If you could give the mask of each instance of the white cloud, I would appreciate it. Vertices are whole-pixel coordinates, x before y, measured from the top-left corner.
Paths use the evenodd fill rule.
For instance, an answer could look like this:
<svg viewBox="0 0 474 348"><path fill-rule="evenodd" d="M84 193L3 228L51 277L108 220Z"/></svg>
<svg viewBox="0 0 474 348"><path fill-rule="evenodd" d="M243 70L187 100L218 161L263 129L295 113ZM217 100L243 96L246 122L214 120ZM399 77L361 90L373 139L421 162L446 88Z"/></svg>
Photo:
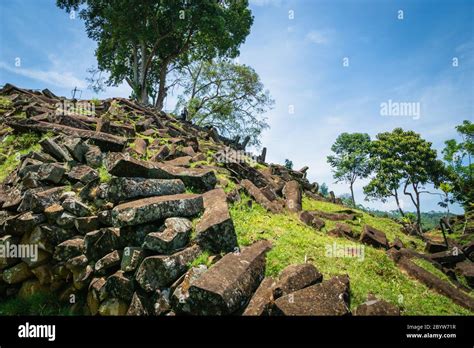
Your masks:
<svg viewBox="0 0 474 348"><path fill-rule="evenodd" d="M329 36L327 32L328 31L319 31L313 30L309 32L308 32L306 36L306 40L319 45L322 44L327 44L329 41Z"/></svg>
<svg viewBox="0 0 474 348"><path fill-rule="evenodd" d="M87 86L85 81L76 77L73 73L66 71L62 72L53 70L44 70L30 69L19 67L14 67L9 65L4 62L0 62L0 68L12 73L16 74L32 79L40 81L44 83L63 88L72 88L76 87L81 88L86 88Z"/></svg>

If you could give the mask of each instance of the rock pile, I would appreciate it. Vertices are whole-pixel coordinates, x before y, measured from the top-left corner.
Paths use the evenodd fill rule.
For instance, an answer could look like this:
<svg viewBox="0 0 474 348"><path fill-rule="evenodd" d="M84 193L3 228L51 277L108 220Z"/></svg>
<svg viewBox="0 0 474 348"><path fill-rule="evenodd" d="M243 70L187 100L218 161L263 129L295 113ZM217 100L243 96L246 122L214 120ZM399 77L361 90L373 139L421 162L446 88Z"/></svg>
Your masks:
<svg viewBox="0 0 474 348"><path fill-rule="evenodd" d="M0 298L30 295L40 291L57 293L59 300L72 303L75 313L94 315L350 315L350 281L348 275L340 275L324 281L321 273L311 264L290 265L282 271L278 279L265 277L266 253L272 246L268 241L260 241L240 249L227 202L236 202L244 192L270 212L294 214L316 231L325 228L325 219L338 222L328 234L384 249L395 255L407 253L400 240L388 241L384 233L367 225L358 237L347 223L359 218L360 213L347 209L334 212L302 211L302 194L317 200L339 201L332 194L329 200L318 194L318 184L309 182L306 177L307 166L297 171L282 166L265 164L266 149L256 158L243 151L249 139L226 139L211 128L203 128L121 98L98 101L77 101L58 97L47 90L41 92L21 89L7 84L0 92L9 102L0 112L0 137L4 138L13 131L18 135L32 132L41 135L41 140L33 150L16 158L19 163L0 186ZM432 254L428 260L464 274L472 285L472 242L455 255L435 243L428 247ZM398 315L400 310L389 303L370 297L353 312L358 315ZM433 279L412 265L407 258L397 256L398 265L427 283ZM458 303L471 308L470 300L443 284L439 288L442 293L456 297ZM231 190L224 191L228 180L233 180Z"/></svg>
<svg viewBox="0 0 474 348"><path fill-rule="evenodd" d="M39 149L22 156L16 169L9 173L0 190L0 243L7 248L31 248L31 255L21 258L4 255L0 258L0 291L3 296L29 295L42 290L57 292L60 300L83 298L77 305L79 313L107 315L219 314L250 313L254 301L247 307L256 290L262 287L265 270L265 254L271 247L270 243L261 241L240 250L227 203L243 189L270 211L279 212L286 208L292 211L300 211L302 189L317 195L317 184L309 184L304 173L274 165L261 172L239 154L243 145L217 135L214 130L200 128L122 99L113 99L94 104L94 113L85 114L78 101L71 101L54 96L50 91L37 92L6 85L0 93L11 101L10 107L2 116L3 129L12 129L15 133L35 132L43 135ZM322 276L315 270L303 265L284 271L274 293L281 297L321 281ZM239 186L228 195L219 187L216 174L226 170ZM203 264L192 268L192 263L205 251L213 255L214 262L208 270ZM220 160L213 166L207 161L209 151ZM57 108L71 103L69 108Z"/></svg>

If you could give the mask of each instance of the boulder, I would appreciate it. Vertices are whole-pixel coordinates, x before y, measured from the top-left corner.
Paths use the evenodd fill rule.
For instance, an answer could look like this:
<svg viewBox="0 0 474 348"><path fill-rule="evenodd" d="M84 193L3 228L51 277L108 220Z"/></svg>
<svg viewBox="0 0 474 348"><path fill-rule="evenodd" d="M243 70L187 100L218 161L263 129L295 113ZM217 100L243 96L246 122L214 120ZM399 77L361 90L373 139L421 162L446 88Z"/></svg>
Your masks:
<svg viewBox="0 0 474 348"><path fill-rule="evenodd" d="M126 314L128 316L145 316L149 315L148 310L147 299L146 297L141 295L137 292L134 292L132 298L131 302Z"/></svg>
<svg viewBox="0 0 474 348"><path fill-rule="evenodd" d="M94 231L99 229L99 220L97 216L87 216L83 217L79 217L75 219L74 224L78 232L82 234L85 234L89 232Z"/></svg>
<svg viewBox="0 0 474 348"><path fill-rule="evenodd" d="M241 185L246 191L257 203L261 204L264 208L273 213L278 213L282 211L282 208L276 201L272 202L262 193L260 189L249 180L245 179L240 182Z"/></svg>
<svg viewBox="0 0 474 348"><path fill-rule="evenodd" d="M206 169L178 167L160 163L137 160L130 157L121 156L110 166L109 171L112 175L123 177L138 177L154 179L181 179L187 187L188 186L203 190L208 190L213 189L217 181L215 174L212 170Z"/></svg>
<svg viewBox="0 0 474 348"><path fill-rule="evenodd" d="M90 232L85 235L84 240L85 253L87 257L91 260L98 260L107 254L117 249L120 249L121 244L120 237L120 230L116 228L103 228L96 231Z"/></svg>
<svg viewBox="0 0 474 348"><path fill-rule="evenodd" d="M125 248L124 249L123 254L121 262L121 270L125 272L132 272L136 270L142 261L144 257L144 253L142 248L134 247L127 247Z"/></svg>
<svg viewBox="0 0 474 348"><path fill-rule="evenodd" d="M140 286L146 291L153 291L160 288L168 286L181 275L186 272L187 264L192 261L200 254L201 249L196 245L190 247L171 255L162 255L146 257L140 265L135 275L135 278Z"/></svg>
<svg viewBox="0 0 474 348"><path fill-rule="evenodd" d="M304 288L321 282L323 277L321 273L317 270L315 266L309 263L302 264L288 265L281 273L279 278L274 287L273 294L273 298L276 299L282 296Z"/></svg>
<svg viewBox="0 0 474 348"><path fill-rule="evenodd" d="M16 215L9 217L4 221L3 226L3 230L5 234L10 235L17 236L21 236L26 233L30 233L36 226L42 223L46 220L44 214L34 214L31 212L27 212L22 214Z"/></svg>
<svg viewBox="0 0 474 348"><path fill-rule="evenodd" d="M171 300L174 311L178 313L190 313L191 309L188 304L189 292L189 288L192 283L208 270L207 265L198 265L200 266L192 267L171 286L170 288L173 292Z"/></svg>
<svg viewBox="0 0 474 348"><path fill-rule="evenodd" d="M137 178L113 177L108 184L107 193L107 197L109 201L117 203L124 200L129 200L139 198L144 198L154 196L162 196L179 194L185 192L185 187L182 181L178 179L151 179Z"/></svg>
<svg viewBox="0 0 474 348"><path fill-rule="evenodd" d="M209 250L214 253L227 252L233 251L238 246L237 237L234 228L233 222L228 210L227 201L227 197L223 189L214 189L203 194L204 213L196 226L196 242L204 249Z"/></svg>
<svg viewBox="0 0 474 348"><path fill-rule="evenodd" d="M33 274L28 266L25 262L20 262L14 266L3 271L3 281L7 283L8 284L17 284L22 282L28 279L33 276Z"/></svg>
<svg viewBox="0 0 474 348"><path fill-rule="evenodd" d="M302 210L302 197L300 185L297 181L293 180L286 183L284 187L282 192L285 198L285 204L288 210L292 211L297 212Z"/></svg>
<svg viewBox="0 0 474 348"><path fill-rule="evenodd" d="M84 157L86 150L87 152L87 147L82 141L80 138L72 137L66 137L63 142L64 146L69 152L73 157L76 160L80 162L84 162Z"/></svg>
<svg viewBox="0 0 474 348"><path fill-rule="evenodd" d="M126 302L122 300L115 298L111 298L106 300L99 306L98 313L102 316L122 316L126 314L128 309L128 306Z"/></svg>
<svg viewBox="0 0 474 348"><path fill-rule="evenodd" d="M97 272L101 272L120 265L122 254L122 252L117 250L112 251L114 252L109 253L100 259L95 263L94 270Z"/></svg>
<svg viewBox="0 0 474 348"><path fill-rule="evenodd" d="M444 251L448 249L448 248L444 242L439 242L431 240L428 240L426 243L425 250L426 252L431 253L435 253Z"/></svg>
<svg viewBox="0 0 474 348"><path fill-rule="evenodd" d="M314 228L318 230L321 230L325 225L325 221L316 216L311 212L307 211L302 211L299 215L300 220L307 225Z"/></svg>
<svg viewBox="0 0 474 348"><path fill-rule="evenodd" d="M330 235L336 237L346 238L352 240L356 239L355 238L352 229L348 224L342 223L337 223L334 229L328 231L328 235Z"/></svg>
<svg viewBox="0 0 474 348"><path fill-rule="evenodd" d="M66 188L62 186L60 187L56 187L42 191L37 192L25 193L25 196L23 200L25 203L25 200L29 200L28 204L25 204L23 207L19 206L19 211L23 211L30 210L34 213L41 213L49 206L59 202L61 195Z"/></svg>
<svg viewBox="0 0 474 348"><path fill-rule="evenodd" d="M112 219L114 226L136 225L159 220L174 216L187 217L195 216L203 210L203 200L201 195L191 194L177 194L179 195L152 197L138 200L118 205L112 211Z"/></svg>
<svg viewBox="0 0 474 348"><path fill-rule="evenodd" d="M123 271L119 270L112 275L107 278L105 285L105 291L109 297L118 298L127 302L128 304L131 300L134 292L133 279L133 275L126 275Z"/></svg>
<svg viewBox="0 0 474 348"><path fill-rule="evenodd" d="M274 279L270 277L265 277L262 281L252 297L250 301L242 315L247 316L257 316L268 315L271 304L273 300L273 290L276 283Z"/></svg>
<svg viewBox="0 0 474 348"><path fill-rule="evenodd" d="M354 312L354 315L359 316L400 316L400 309L396 306L386 301L379 299L373 298L368 299L368 300L357 307Z"/></svg>
<svg viewBox="0 0 474 348"><path fill-rule="evenodd" d="M57 184L61 181L66 170L65 170L64 166L58 163L46 163L41 165L40 165L37 172L37 178L42 181L45 181L50 183Z"/></svg>
<svg viewBox="0 0 474 348"><path fill-rule="evenodd" d="M89 166L93 168L99 168L102 164L102 153L99 147L94 145L87 145L87 149L84 155L85 160L88 166Z"/></svg>
<svg viewBox="0 0 474 348"><path fill-rule="evenodd" d="M77 165L79 166L75 166L67 173L67 177L71 180L75 182L81 182L85 184L86 184L93 181L98 179L100 177L99 176L98 172L89 166L85 165Z"/></svg>
<svg viewBox="0 0 474 348"><path fill-rule="evenodd" d="M433 261L437 262L444 266L451 266L456 264L456 263L464 261L466 257L462 251L457 247L453 247L448 250L434 253L428 256Z"/></svg>
<svg viewBox="0 0 474 348"><path fill-rule="evenodd" d="M329 280L305 288L281 297L275 301L272 310L272 315L299 316L322 316L326 315L335 316L346 315L350 314L349 291L349 278L346 274L345 276L337 276Z"/></svg>
<svg viewBox="0 0 474 348"><path fill-rule="evenodd" d="M474 263L470 261L466 260L466 261L461 262L456 265L455 271L458 276L460 276L464 277L468 285L472 288L474 288Z"/></svg>
<svg viewBox="0 0 474 348"><path fill-rule="evenodd" d="M68 212L78 217L83 217L91 215L91 211L88 207L88 206L74 198L67 198L62 202L61 206Z"/></svg>
<svg viewBox="0 0 474 348"><path fill-rule="evenodd" d="M54 204L49 206L44 210L44 214L49 222L51 223L55 223L55 222L61 215L64 211L64 208L59 204L55 204L57 203Z"/></svg>
<svg viewBox="0 0 474 348"><path fill-rule="evenodd" d="M364 225L363 230L360 237L360 242L377 248L379 247L383 248L388 249L389 247L388 241L384 232L378 230L368 225Z"/></svg>
<svg viewBox="0 0 474 348"><path fill-rule="evenodd" d="M154 232L150 233L146 236L142 247L145 249L154 251L160 254L170 254L184 247L188 244L190 238L192 227L192 223L188 219L182 218L169 218L165 220L165 229L161 232Z"/></svg>
<svg viewBox="0 0 474 348"><path fill-rule="evenodd" d="M42 140L39 143L43 150L45 152L53 157L57 160L61 162L65 162L72 161L73 159L65 148L61 146L54 140L50 138L46 138Z"/></svg>
<svg viewBox="0 0 474 348"><path fill-rule="evenodd" d="M191 283L189 290L189 296L187 302L190 310L189 314L198 315L226 315L234 313L244 306L258 287L261 281L264 277L265 267L265 254L271 247L270 242L261 240L245 248L240 253L228 253L201 276Z"/></svg>
<svg viewBox="0 0 474 348"><path fill-rule="evenodd" d="M55 260L62 261L66 261L72 258L80 255L84 253L84 240L81 238L74 238L76 239L67 240L63 242L56 246L53 257Z"/></svg>

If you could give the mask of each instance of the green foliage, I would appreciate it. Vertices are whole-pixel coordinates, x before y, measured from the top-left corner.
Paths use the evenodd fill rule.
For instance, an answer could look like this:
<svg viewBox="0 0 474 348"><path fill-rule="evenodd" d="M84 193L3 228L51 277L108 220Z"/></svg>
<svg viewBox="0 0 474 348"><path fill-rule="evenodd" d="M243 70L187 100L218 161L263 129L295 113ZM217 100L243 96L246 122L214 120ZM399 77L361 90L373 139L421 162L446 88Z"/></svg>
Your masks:
<svg viewBox="0 0 474 348"><path fill-rule="evenodd" d="M417 215L417 224L421 232L421 218L420 195L425 192L423 189L425 184L432 183L438 187L444 175L444 167L442 162L438 160L436 150L431 148L431 143L421 138L420 135L412 131L405 131L399 127L390 132L385 132L377 135L377 139L373 141L370 147L370 157L374 169L375 175L370 182L364 189L368 197L377 198L384 200L388 197L395 197L399 210L403 214L399 204L397 191L400 185L402 185L404 194L409 196L416 209Z"/></svg>
<svg viewBox="0 0 474 348"><path fill-rule="evenodd" d="M443 158L447 165L447 181L453 186L451 191L455 199L464 205L466 209L470 208L469 203L474 202L474 163L471 162L474 155L474 124L466 119L462 124L457 126L456 129L463 140L459 144L456 140L452 139L446 141L443 151Z"/></svg>
<svg viewBox="0 0 474 348"><path fill-rule="evenodd" d="M468 315L473 313L455 304L449 299L436 293L417 281L405 275L383 251L365 245L363 261L357 258L345 257L336 258L326 256L326 249L334 243L341 245L360 245L341 238L328 236L327 231L335 226L335 222L326 220L326 227L321 231L316 231L300 222L296 214L272 214L256 203L250 209L246 204L247 196L243 195L240 203L233 204L230 209L240 245L248 245L257 240L266 239L272 241L273 247L267 254L267 276L277 276L283 268L291 264L307 262L313 263L323 275L325 279L342 274L348 274L351 282L351 308L353 309L365 301L368 293L373 293L378 297L401 307L404 315ZM387 233L387 237L392 240L396 237L400 237L404 243L415 242L417 250L423 250L423 244L420 240L400 233L400 225L389 219L374 217L362 212L362 223L352 227L359 232L363 224L367 223ZM342 206L326 202L315 201L305 197L303 201L303 208L307 210L316 209L326 211L340 211Z"/></svg>
<svg viewBox="0 0 474 348"><path fill-rule="evenodd" d="M13 134L6 136L0 144L0 182L2 181L19 165L21 156L27 154L32 151L36 151L40 149L40 145L38 144L41 138L35 133L24 133L19 135Z"/></svg>
<svg viewBox="0 0 474 348"><path fill-rule="evenodd" d="M168 72L187 65L192 59L209 59L219 56L235 57L239 53L238 48L249 34L253 19L246 0L220 2L208 0L202 1L188 1L184 0L174 1L148 0L118 1L98 0L57 0L57 5L68 12L72 9L80 12L80 16L85 22L86 31L89 37L97 42L96 56L98 61L98 69L109 73L108 85L118 85L125 80L133 90L133 96L146 104L151 96L155 105L160 108L169 87L166 83Z"/></svg>
<svg viewBox="0 0 474 348"><path fill-rule="evenodd" d="M217 129L219 133L229 138L250 136L250 145L259 145L259 137L262 131L268 127L266 120L262 115L272 107L274 103L268 91L264 87L257 73L249 66L234 63L226 59L220 59L212 61L196 61L184 69L179 81L184 91L178 98L178 103L176 107L176 112L186 107L188 111L188 119L201 126L211 126Z"/></svg>
<svg viewBox="0 0 474 348"><path fill-rule="evenodd" d="M319 192L322 196L327 197L329 193L329 189L326 183L322 183L322 184L319 189Z"/></svg>
<svg viewBox="0 0 474 348"><path fill-rule="evenodd" d="M212 266L211 265L211 260L210 258L211 254L207 251L203 251L200 255L195 258L192 262L188 263L188 267L196 267L200 265L205 265L208 267Z"/></svg>
<svg viewBox="0 0 474 348"><path fill-rule="evenodd" d="M102 166L98 168L99 178L101 183L106 183L110 182L110 181L112 177L110 173L108 171L104 165L102 165Z"/></svg>
<svg viewBox="0 0 474 348"><path fill-rule="evenodd" d="M287 159L285 159L284 165L287 169L292 170L293 168L293 162L291 160Z"/></svg>
<svg viewBox="0 0 474 348"><path fill-rule="evenodd" d="M364 133L341 133L338 137L330 149L336 154L327 157L327 160L333 169L333 175L337 183L342 181L349 183L351 191L352 202L355 206L355 202L353 190L353 183L359 178L365 178L371 173L371 167L369 159L370 139L369 135Z"/></svg>

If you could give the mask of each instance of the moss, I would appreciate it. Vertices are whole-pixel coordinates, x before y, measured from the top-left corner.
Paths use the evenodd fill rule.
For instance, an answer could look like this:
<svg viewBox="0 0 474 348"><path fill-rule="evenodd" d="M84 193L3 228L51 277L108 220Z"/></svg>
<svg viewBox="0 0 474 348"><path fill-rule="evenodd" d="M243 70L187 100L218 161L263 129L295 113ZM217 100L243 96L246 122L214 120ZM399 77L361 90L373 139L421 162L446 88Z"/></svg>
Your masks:
<svg viewBox="0 0 474 348"><path fill-rule="evenodd" d="M205 265L208 267L210 267L212 261L210 258L211 254L207 251L203 251L200 255L195 258L192 262L188 263L188 267L190 268L192 267L196 267L200 265Z"/></svg>
<svg viewBox="0 0 474 348"><path fill-rule="evenodd" d="M19 135L14 134L6 136L0 144L0 182L2 181L19 165L21 156L40 149L39 141L41 140L40 136L35 133L24 133Z"/></svg>
<svg viewBox="0 0 474 348"><path fill-rule="evenodd" d="M99 178L101 183L106 183L110 182L110 181L112 177L111 175L105 167L103 164L102 166L98 168Z"/></svg>
<svg viewBox="0 0 474 348"><path fill-rule="evenodd" d="M341 238L328 236L326 231L334 226L335 222L327 220L323 231L317 231L303 224L295 213L275 214L269 213L262 207L254 202L251 209L246 204L248 196L242 195L241 202L233 204L230 209L240 245L245 246L261 239L269 239L274 247L267 253L267 275L276 276L288 265L297 263L312 262L327 279L340 274L348 274L351 281L351 308L353 309L365 301L369 292L383 299L400 307L404 315L451 315L458 314L467 315L472 313L454 303L449 299L429 289L424 285L404 274L386 254L384 250L377 249ZM402 237L399 226L389 219L362 217L363 221L383 230L388 229L387 235ZM335 245L341 247L361 247L363 251L359 257L332 257L326 252ZM342 209L341 206L305 199L304 205L306 210L310 207L327 211L336 211Z"/></svg>

